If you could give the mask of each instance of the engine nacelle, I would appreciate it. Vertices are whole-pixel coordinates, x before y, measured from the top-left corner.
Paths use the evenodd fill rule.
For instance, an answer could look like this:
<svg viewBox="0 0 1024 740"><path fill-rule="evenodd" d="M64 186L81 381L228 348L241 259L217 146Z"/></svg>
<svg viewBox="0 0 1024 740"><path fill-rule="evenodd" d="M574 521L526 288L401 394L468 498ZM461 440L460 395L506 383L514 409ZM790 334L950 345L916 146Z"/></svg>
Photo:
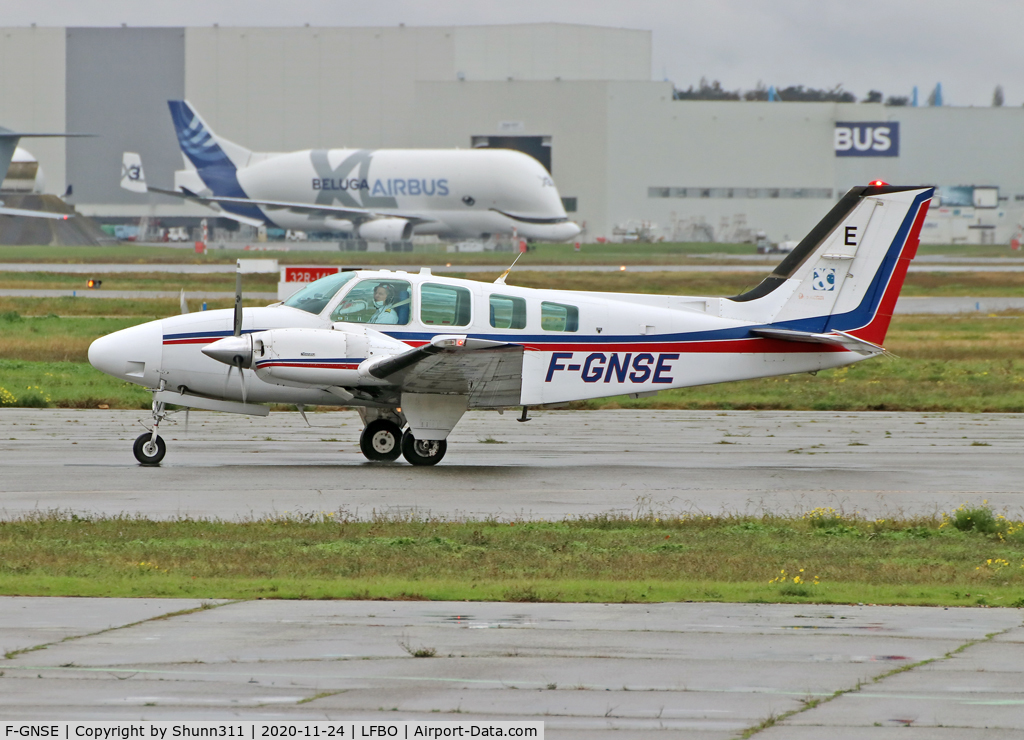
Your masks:
<svg viewBox="0 0 1024 740"><path fill-rule="evenodd" d="M359 238L372 241L398 241L411 239L414 225L408 220L399 218L381 218L361 223L356 232Z"/></svg>
<svg viewBox="0 0 1024 740"><path fill-rule="evenodd" d="M388 384L359 371L359 365L367 359L393 355L412 348L379 332L357 324L337 323L334 329L291 328L270 330L252 334L253 356L252 366L259 378L265 382L292 387L352 387L362 385L385 385Z"/></svg>

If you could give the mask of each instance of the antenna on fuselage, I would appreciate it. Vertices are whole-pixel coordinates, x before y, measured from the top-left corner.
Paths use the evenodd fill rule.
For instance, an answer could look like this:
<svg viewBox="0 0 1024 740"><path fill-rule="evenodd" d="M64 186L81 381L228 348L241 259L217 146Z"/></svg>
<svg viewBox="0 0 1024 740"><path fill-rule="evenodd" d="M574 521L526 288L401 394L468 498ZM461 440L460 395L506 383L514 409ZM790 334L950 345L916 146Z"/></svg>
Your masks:
<svg viewBox="0 0 1024 740"><path fill-rule="evenodd" d="M505 270L494 282L494 284L503 285L505 284L505 279L509 274L514 267L519 258L522 256L523 252L520 252L516 257L510 267Z"/></svg>

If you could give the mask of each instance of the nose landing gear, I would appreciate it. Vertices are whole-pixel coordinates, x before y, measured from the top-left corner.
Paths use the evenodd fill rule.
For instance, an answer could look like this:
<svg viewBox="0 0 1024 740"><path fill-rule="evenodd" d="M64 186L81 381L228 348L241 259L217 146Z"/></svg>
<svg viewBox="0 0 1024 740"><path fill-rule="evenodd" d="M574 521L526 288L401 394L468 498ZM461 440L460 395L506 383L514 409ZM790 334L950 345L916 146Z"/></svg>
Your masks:
<svg viewBox="0 0 1024 740"><path fill-rule="evenodd" d="M145 432L136 439L133 448L133 453L141 465L146 466L155 466L159 465L166 453L166 444L162 438L150 432Z"/></svg>
<svg viewBox="0 0 1024 740"><path fill-rule="evenodd" d="M134 441L133 452L135 457L142 466L158 466L166 454L166 445L164 441L157 433L160 422L167 416L165 403L154 400L152 408L153 420L152 430L141 435ZM161 383L161 391L163 388L163 383Z"/></svg>
<svg viewBox="0 0 1024 740"><path fill-rule="evenodd" d="M153 426L151 431L142 434L135 441L133 448L134 455L140 464L144 466L155 466L159 465L166 453L166 445L163 439L157 435L160 422L167 416L165 404L154 400L153 405Z"/></svg>

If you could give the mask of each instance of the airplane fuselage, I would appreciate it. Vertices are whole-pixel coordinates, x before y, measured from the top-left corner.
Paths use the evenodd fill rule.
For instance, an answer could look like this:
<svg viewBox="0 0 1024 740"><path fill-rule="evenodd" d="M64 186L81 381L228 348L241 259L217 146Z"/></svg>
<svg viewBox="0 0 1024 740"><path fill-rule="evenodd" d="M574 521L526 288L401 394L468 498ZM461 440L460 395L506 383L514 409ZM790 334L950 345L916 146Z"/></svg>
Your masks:
<svg viewBox="0 0 1024 740"><path fill-rule="evenodd" d="M742 317L743 305L732 308L734 317L719 316L728 299L675 296L657 296L534 289L436 276L425 270L415 273L360 270L316 313L283 304L243 310L242 333L256 335L276 329L322 329L304 338L304 352L294 351L294 357L275 357L274 367L292 366L289 375L275 377L272 367L235 371L201 353L202 348L232 334L232 310L185 314L151 322L97 340L89 360L105 372L148 387L186 388L193 393L241 401L238 373L243 374L248 402L341 405L327 388L358 385L358 366L370 357L365 347L353 354L341 339L344 334L362 330L394 341L381 351L396 351L424 345L440 334L460 335L523 346L520 392L497 406L553 404L615 395L645 393L733 380L820 370L856 362L864 356L832 347L794 344L750 335L750 328L761 322ZM348 294L363 282L408 285L410 311L404 325L351 324L338 313ZM439 288L462 289L468 296L468 308L451 323L440 323L429 304ZM493 307L506 315L496 317ZM105 363L100 357L117 358Z"/></svg>
<svg viewBox="0 0 1024 740"><path fill-rule="evenodd" d="M237 172L238 181L245 193L254 199L371 209L379 215L416 213L426 219L415 227L415 233L467 238L484 234L509 235L514 231L526 238L560 241L579 234L578 226L569 221L554 182L538 161L522 153L505 150L340 150L308 150L267 156ZM312 231L324 230L353 231L357 227L349 220L316 214L301 214L282 209L264 208L267 217L282 228Z"/></svg>

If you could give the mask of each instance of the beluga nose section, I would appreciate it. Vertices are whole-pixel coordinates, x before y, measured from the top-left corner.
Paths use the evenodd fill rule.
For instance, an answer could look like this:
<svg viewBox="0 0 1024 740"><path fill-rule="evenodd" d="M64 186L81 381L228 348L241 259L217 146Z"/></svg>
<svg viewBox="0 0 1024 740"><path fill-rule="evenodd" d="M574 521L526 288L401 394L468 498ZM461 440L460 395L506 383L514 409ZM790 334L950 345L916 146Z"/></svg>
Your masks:
<svg viewBox="0 0 1024 740"><path fill-rule="evenodd" d="M89 347L88 358L91 365L98 370L112 376L147 387L154 388L158 386L162 361L163 335L161 321L152 321L141 325L118 331L95 340Z"/></svg>
<svg viewBox="0 0 1024 740"><path fill-rule="evenodd" d="M252 367L253 351L253 346L251 334L242 336L233 336L218 340L202 348L201 352L211 358L227 365L244 368Z"/></svg>

